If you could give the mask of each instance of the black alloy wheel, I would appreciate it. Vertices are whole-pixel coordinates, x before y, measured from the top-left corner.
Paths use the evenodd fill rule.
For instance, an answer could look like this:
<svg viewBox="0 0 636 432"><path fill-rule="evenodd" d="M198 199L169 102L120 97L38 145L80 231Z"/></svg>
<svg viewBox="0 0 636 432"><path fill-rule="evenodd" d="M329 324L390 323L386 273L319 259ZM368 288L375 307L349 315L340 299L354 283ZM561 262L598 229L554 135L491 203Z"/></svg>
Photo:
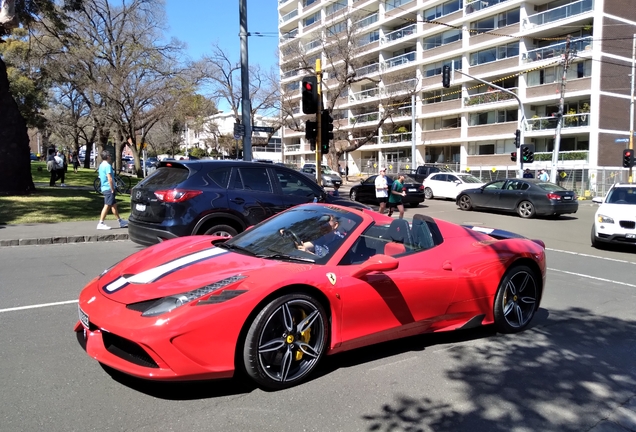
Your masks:
<svg viewBox="0 0 636 432"><path fill-rule="evenodd" d="M494 318L495 324L499 332L504 333L515 333L521 331L528 326L538 307L540 296L540 276L535 273L532 269L524 265L513 265L505 274L500 283L496 296L494 306Z"/></svg>
<svg viewBox="0 0 636 432"><path fill-rule="evenodd" d="M461 210L468 211L473 209L471 198L467 195L461 195L459 199L459 206Z"/></svg>

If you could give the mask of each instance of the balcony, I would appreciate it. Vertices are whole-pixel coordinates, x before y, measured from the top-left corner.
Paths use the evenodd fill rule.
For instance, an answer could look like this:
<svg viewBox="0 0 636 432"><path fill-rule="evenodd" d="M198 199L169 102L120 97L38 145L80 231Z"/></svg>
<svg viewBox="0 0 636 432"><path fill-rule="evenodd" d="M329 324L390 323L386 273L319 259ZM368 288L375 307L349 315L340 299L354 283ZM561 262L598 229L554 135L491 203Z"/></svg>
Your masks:
<svg viewBox="0 0 636 432"><path fill-rule="evenodd" d="M404 106L406 107L401 107L396 109L394 115L396 117L402 117L407 116L411 117L413 112L412 107L410 106Z"/></svg>
<svg viewBox="0 0 636 432"><path fill-rule="evenodd" d="M297 28L294 30L286 33L282 35L279 39L280 44L283 44L287 42L296 38L298 34L298 30Z"/></svg>
<svg viewBox="0 0 636 432"><path fill-rule="evenodd" d="M412 78L407 80L393 83L385 85L383 90L383 94L390 94L416 90L415 89L418 83L418 78Z"/></svg>
<svg viewBox="0 0 636 432"><path fill-rule="evenodd" d="M360 114L353 116L349 118L349 123L350 125L354 125L360 123L373 122L378 121L379 117L379 112L375 112L373 113L368 113Z"/></svg>
<svg viewBox="0 0 636 432"><path fill-rule="evenodd" d="M298 16L298 10L296 9L281 17L279 21L280 23L281 24L286 22Z"/></svg>
<svg viewBox="0 0 636 432"><path fill-rule="evenodd" d="M381 43L384 44L412 35L416 33L416 24L412 24L412 25L390 32L384 35L385 36L381 39Z"/></svg>
<svg viewBox="0 0 636 432"><path fill-rule="evenodd" d="M512 95L498 90L471 95L470 95L464 99L464 105L468 106L478 105L499 102L516 99ZM512 91L517 95L517 88L506 89Z"/></svg>
<svg viewBox="0 0 636 432"><path fill-rule="evenodd" d="M552 45L546 47L530 50L522 56L522 60L526 63L534 61L539 61L545 59L562 57L566 50L566 41L558 44ZM593 43L592 37L583 38L574 40L570 43L572 49L580 53L587 51L591 52Z"/></svg>
<svg viewBox="0 0 636 432"><path fill-rule="evenodd" d="M393 144L397 143L412 142L412 135L411 131L406 133L400 133L394 134L382 135L381 139L381 143L385 144L388 143L393 143Z"/></svg>
<svg viewBox="0 0 636 432"><path fill-rule="evenodd" d="M555 8L529 16L525 19L523 24L526 29L551 23L552 22L569 18L581 14L592 11L594 7L593 4L593 0L581 0Z"/></svg>
<svg viewBox="0 0 636 432"><path fill-rule="evenodd" d="M374 63L369 65L356 69L356 74L358 77L362 77L362 76L371 74L379 71L379 63Z"/></svg>
<svg viewBox="0 0 636 432"><path fill-rule="evenodd" d="M414 62L416 59L416 52L410 52L388 59L382 63L383 69L384 70L390 69L396 67L401 66L408 63Z"/></svg>
<svg viewBox="0 0 636 432"><path fill-rule="evenodd" d="M290 78L298 75L299 74L299 70L298 69L294 69L283 73L281 78L284 79Z"/></svg>
<svg viewBox="0 0 636 432"><path fill-rule="evenodd" d="M379 14L377 12L364 18L358 21L354 24L356 29L361 29L369 26L377 22L379 18Z"/></svg>
<svg viewBox="0 0 636 432"><path fill-rule="evenodd" d="M465 10L467 15L496 5L505 2L509 0L466 0Z"/></svg>
<svg viewBox="0 0 636 432"><path fill-rule="evenodd" d="M354 93L350 94L349 97L349 102L352 103L362 101L366 99L372 98L378 96L379 92L378 88L371 88L373 89L369 89Z"/></svg>
<svg viewBox="0 0 636 432"><path fill-rule="evenodd" d="M304 47L305 52L311 51L311 50L319 47L322 45L322 41L319 39L317 39L305 44Z"/></svg>
<svg viewBox="0 0 636 432"><path fill-rule="evenodd" d="M535 131L552 130L556 129L558 121L557 117L551 116L549 117L534 117L527 120L529 131ZM581 113L579 114L569 114L563 116L562 128L572 128L589 126L589 113Z"/></svg>

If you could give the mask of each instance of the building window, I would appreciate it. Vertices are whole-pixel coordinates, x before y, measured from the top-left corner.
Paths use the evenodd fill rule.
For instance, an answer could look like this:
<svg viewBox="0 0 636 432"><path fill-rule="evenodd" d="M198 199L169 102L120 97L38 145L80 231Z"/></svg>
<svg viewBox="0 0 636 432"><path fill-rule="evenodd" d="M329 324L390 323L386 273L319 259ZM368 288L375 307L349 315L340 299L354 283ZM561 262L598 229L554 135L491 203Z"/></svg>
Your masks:
<svg viewBox="0 0 636 432"><path fill-rule="evenodd" d="M338 23L328 27L327 30L327 36L333 36L346 30L347 26L347 25L346 21L342 21Z"/></svg>
<svg viewBox="0 0 636 432"><path fill-rule="evenodd" d="M424 39L423 46L423 50L426 50L434 48L457 41L462 39L462 30L449 30L432 36Z"/></svg>
<svg viewBox="0 0 636 432"><path fill-rule="evenodd" d="M347 1L345 0L339 0L327 6L325 10L327 16L331 15L344 8L347 7Z"/></svg>
<svg viewBox="0 0 636 432"><path fill-rule="evenodd" d="M495 145L493 144L482 144L478 146L478 154L481 155L491 155L495 154Z"/></svg>
<svg viewBox="0 0 636 432"><path fill-rule="evenodd" d="M425 76L428 77L439 75L442 73L442 68L447 65L450 66L454 63L455 70L462 70L462 57L457 57L455 58L446 60L432 64L426 66Z"/></svg>
<svg viewBox="0 0 636 432"><path fill-rule="evenodd" d="M527 83L528 87L554 83L562 76L562 66L553 66L542 69L528 72L527 77ZM568 69L567 80L589 77L591 76L591 72L592 60L588 59L583 61L572 64Z"/></svg>
<svg viewBox="0 0 636 432"><path fill-rule="evenodd" d="M321 14L320 11L318 11L303 20L303 26L307 27L317 22L320 22L321 18Z"/></svg>
<svg viewBox="0 0 636 432"><path fill-rule="evenodd" d="M487 32L492 30L510 25L519 23L520 19L520 13L519 9L514 9L473 22L469 25L472 33L478 33Z"/></svg>
<svg viewBox="0 0 636 432"><path fill-rule="evenodd" d="M436 130L446 129L457 128L461 127L461 116L450 116L452 117L436 118L432 118L426 119L423 123L423 130L427 131Z"/></svg>
<svg viewBox="0 0 636 432"><path fill-rule="evenodd" d="M378 41L380 36L379 37L379 32L380 31L376 30L363 35L362 35L358 41L358 46L363 46Z"/></svg>
<svg viewBox="0 0 636 432"><path fill-rule="evenodd" d="M422 102L424 104L429 104L458 99L461 97L461 87L454 87L456 88L442 89L436 90L423 93Z"/></svg>
<svg viewBox="0 0 636 432"><path fill-rule="evenodd" d="M474 126L508 122L517 121L518 117L518 112L515 108L510 110L501 110L477 113L471 114L469 120L469 126Z"/></svg>
<svg viewBox="0 0 636 432"><path fill-rule="evenodd" d="M411 1L412 0L387 0L385 3L385 11L389 11L399 7L404 4L405 4Z"/></svg>
<svg viewBox="0 0 636 432"><path fill-rule="evenodd" d="M451 0L442 4L427 10L423 13L424 20L431 21L443 16L448 15L459 10L463 7L463 0Z"/></svg>
<svg viewBox="0 0 636 432"><path fill-rule="evenodd" d="M483 50L470 54L470 65L473 66L488 63L507 58L514 57L519 55L519 42L514 42L508 44Z"/></svg>

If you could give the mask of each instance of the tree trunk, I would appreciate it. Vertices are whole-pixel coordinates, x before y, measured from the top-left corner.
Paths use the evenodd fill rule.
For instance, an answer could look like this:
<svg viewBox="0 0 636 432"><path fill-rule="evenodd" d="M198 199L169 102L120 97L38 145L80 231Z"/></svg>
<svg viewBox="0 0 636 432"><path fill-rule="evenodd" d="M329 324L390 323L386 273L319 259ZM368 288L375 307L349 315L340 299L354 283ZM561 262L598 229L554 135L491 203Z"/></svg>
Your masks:
<svg viewBox="0 0 636 432"><path fill-rule="evenodd" d="M0 114L0 160L0 195L26 195L36 190L31 175L29 138L25 121L21 115L15 101L9 92L9 85L6 66L0 58Z"/></svg>

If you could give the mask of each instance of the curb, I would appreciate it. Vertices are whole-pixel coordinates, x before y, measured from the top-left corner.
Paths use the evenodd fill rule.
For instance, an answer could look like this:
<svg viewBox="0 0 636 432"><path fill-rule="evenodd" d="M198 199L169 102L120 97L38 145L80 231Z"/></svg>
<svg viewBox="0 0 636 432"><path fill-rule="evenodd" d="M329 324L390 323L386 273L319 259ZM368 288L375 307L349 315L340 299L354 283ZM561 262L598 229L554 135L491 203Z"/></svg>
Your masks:
<svg viewBox="0 0 636 432"><path fill-rule="evenodd" d="M26 238L6 240L0 240L0 247L15 246L40 245L62 244L73 243L96 242L102 242L124 240L129 240L129 234L124 234L120 233L118 234L107 234L83 236L79 235L69 236L60 236L37 238Z"/></svg>

